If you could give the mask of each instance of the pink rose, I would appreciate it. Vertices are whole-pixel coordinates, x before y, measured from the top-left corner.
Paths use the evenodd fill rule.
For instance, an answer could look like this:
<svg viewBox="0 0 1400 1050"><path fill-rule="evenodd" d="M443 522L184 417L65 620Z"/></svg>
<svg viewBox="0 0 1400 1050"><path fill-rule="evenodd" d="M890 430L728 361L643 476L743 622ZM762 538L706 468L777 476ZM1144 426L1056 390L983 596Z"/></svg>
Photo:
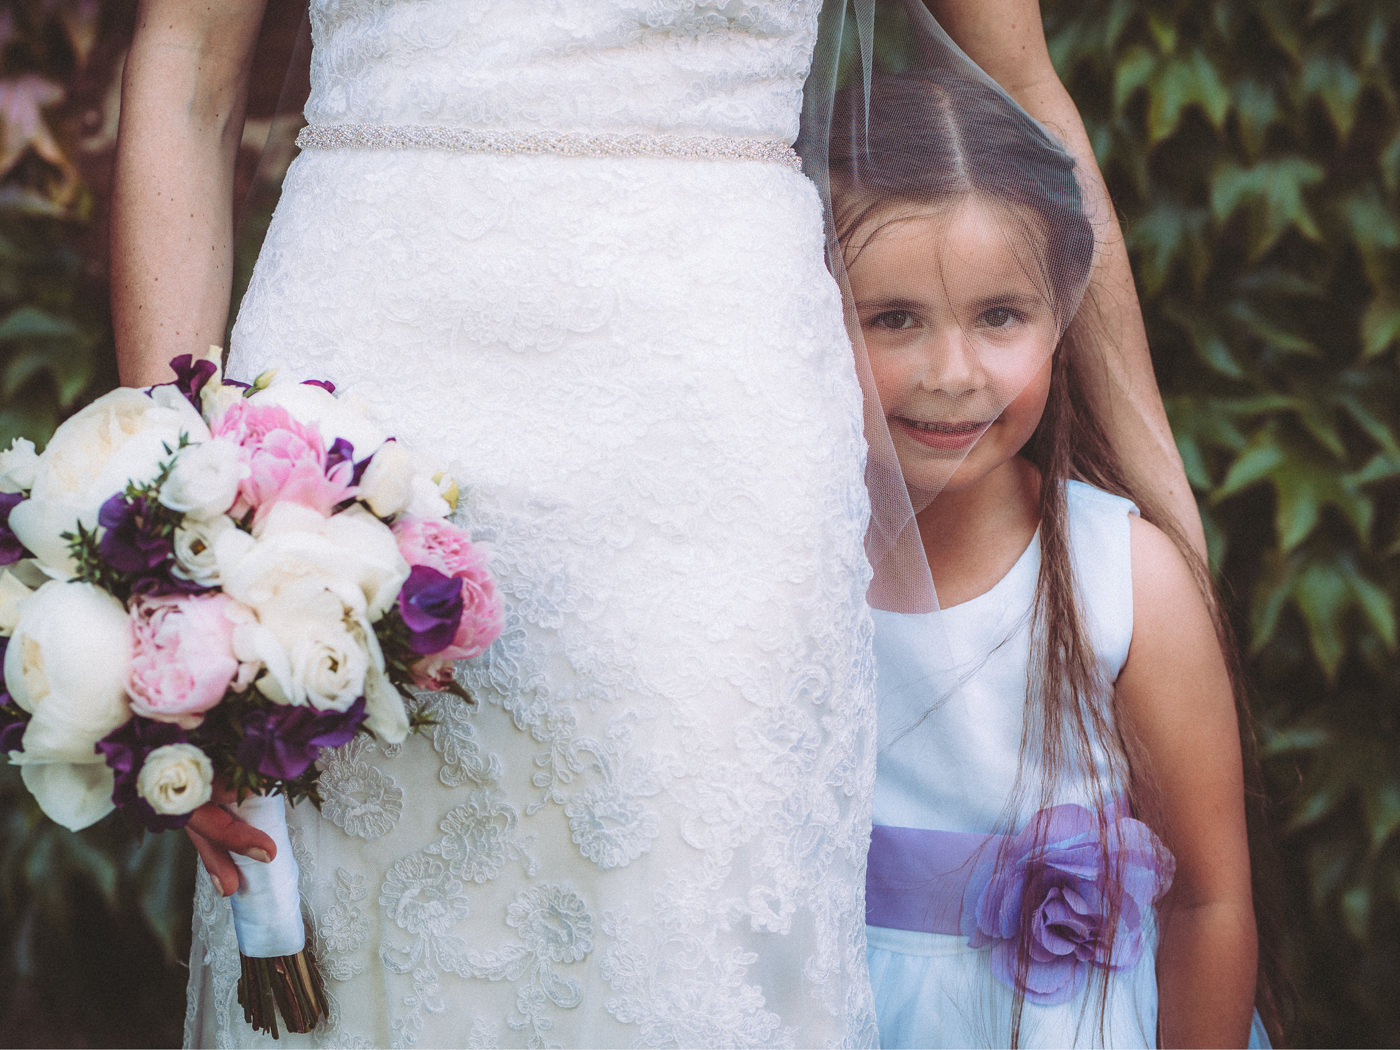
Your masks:
<svg viewBox="0 0 1400 1050"><path fill-rule="evenodd" d="M499 636L503 628L503 606L486 563L485 551L473 545L464 531L441 519L403 518L392 527L400 552L410 565L424 565L462 581L463 610L456 633L447 647L412 664L416 684L423 689L441 688L451 679L453 662L478 656Z"/></svg>
<svg viewBox="0 0 1400 1050"><path fill-rule="evenodd" d="M220 703L239 671L239 663L233 653L233 623L227 614L237 603L221 594L193 596L139 597L132 602L129 624L134 649L126 683L133 712L153 720L174 723L189 731L203 721L203 713Z"/></svg>
<svg viewBox="0 0 1400 1050"><path fill-rule="evenodd" d="M280 500L292 501L329 516L335 506L353 494L353 462L340 462L328 471L326 449L318 429L296 421L282 406L258 405L243 399L230 405L211 427L214 436L228 436L240 445L250 472L240 483L233 514L238 516L252 508L258 521L272 504Z"/></svg>

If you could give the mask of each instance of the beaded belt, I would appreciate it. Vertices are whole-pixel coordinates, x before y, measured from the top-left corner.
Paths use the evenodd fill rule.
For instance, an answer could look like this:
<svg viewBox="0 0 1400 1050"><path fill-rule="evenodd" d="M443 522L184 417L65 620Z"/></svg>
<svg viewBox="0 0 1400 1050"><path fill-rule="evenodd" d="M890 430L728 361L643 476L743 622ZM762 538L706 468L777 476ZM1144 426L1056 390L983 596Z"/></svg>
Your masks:
<svg viewBox="0 0 1400 1050"><path fill-rule="evenodd" d="M800 172L802 163L795 150L785 143L768 139L644 134L500 131L436 126L395 126L360 124L305 126L297 136L296 145L302 149L372 148L379 149L416 149L466 153L483 153L507 155L553 155L588 158L617 158L650 157L692 160L730 160L778 163Z"/></svg>

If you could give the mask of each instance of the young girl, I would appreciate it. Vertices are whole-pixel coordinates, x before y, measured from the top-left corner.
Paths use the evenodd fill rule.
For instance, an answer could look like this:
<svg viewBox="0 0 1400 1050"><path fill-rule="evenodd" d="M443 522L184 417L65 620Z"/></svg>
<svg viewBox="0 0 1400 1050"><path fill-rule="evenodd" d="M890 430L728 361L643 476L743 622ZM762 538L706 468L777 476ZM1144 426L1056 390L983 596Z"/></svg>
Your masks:
<svg viewBox="0 0 1400 1050"><path fill-rule="evenodd" d="M860 330L942 608L937 615L875 611L881 735L867 906L869 950L881 1038L885 1046L1244 1045L1251 1032L1257 953L1234 686L1208 601L1181 545L1139 511L1080 389L1064 340L1091 266L1095 240L1068 155L992 86L954 74L885 76L841 101L836 116L862 131L833 137L832 182L838 232Z"/></svg>

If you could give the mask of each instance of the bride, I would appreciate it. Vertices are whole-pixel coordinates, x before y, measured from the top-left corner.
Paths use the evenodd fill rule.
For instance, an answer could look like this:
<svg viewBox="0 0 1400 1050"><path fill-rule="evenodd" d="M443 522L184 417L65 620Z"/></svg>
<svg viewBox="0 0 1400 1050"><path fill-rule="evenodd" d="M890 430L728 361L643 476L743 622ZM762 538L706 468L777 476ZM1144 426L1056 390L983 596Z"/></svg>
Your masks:
<svg viewBox="0 0 1400 1050"><path fill-rule="evenodd" d="M817 1045L873 1043L874 1021L864 959L863 886L874 764L862 405L837 288L825 267L822 202L792 153L822 0L310 0L314 47L308 125L232 334L228 373L246 379L271 366L357 392L403 438L434 453L462 484L461 521L490 545L509 620L499 643L460 674L480 706L436 709L437 725L398 748L357 741L324 761L324 807L290 812L313 941L328 981L329 1021L306 1040L323 1045ZM263 0L143 0L124 83L113 234L114 308L123 381L162 382L171 357L222 340L231 285L231 173ZM210 806L190 825L207 870L197 889L186 1042L201 1045L255 1045L234 998L239 961L223 894L238 885L226 849L257 855L264 837ZM1046 58L1035 0L947 0L937 7L965 48L1048 118L1080 126ZM1141 391L1154 425L1124 429L1143 465L1171 455L1131 299L1123 299L1113 377ZM1098 279L1111 289L1127 268L1112 260Z"/></svg>

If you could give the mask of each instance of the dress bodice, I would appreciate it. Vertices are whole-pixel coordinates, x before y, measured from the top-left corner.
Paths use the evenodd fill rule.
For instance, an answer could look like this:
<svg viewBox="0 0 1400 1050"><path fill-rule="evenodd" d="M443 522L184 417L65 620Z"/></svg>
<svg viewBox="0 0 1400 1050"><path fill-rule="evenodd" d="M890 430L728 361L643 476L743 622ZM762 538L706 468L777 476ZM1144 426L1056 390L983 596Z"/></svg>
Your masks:
<svg viewBox="0 0 1400 1050"><path fill-rule="evenodd" d="M314 51L307 116L311 124L420 124L500 130L678 134L753 137L791 142L797 134L802 90L815 40L820 0L489 0L311 0Z"/></svg>

